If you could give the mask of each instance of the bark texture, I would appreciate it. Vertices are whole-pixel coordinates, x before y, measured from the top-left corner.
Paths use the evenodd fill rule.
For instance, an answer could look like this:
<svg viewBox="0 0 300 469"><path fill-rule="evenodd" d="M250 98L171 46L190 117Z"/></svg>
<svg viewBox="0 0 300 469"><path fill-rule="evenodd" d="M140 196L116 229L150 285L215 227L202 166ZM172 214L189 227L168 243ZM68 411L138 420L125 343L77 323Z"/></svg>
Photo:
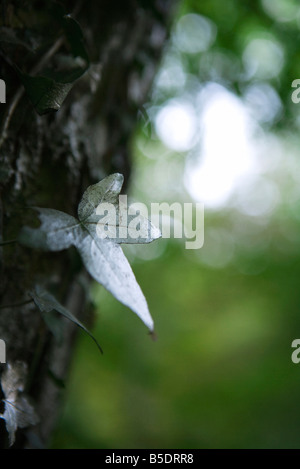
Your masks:
<svg viewBox="0 0 300 469"><path fill-rule="evenodd" d="M76 209L82 194L88 185L93 184L112 172L123 173L127 185L130 178L130 142L137 120L137 112L146 100L167 36L169 20L175 6L172 0L148 0L113 1L101 0L97 2L63 2L66 9L80 23L91 64L87 72L77 80L58 112L39 116L27 98L8 52L0 46L0 77L6 81L7 103L0 105L0 242L15 240L22 225L36 225L36 214L26 207L35 206L54 208L76 216ZM47 447L53 431L62 396L58 382L66 378L74 344L76 326L62 318L64 339L60 345L50 332L33 302L28 302L28 293L37 283L43 285L78 318L88 324L91 310L86 293L86 286L90 281L75 250L47 253L24 248L16 242L0 246L0 338L6 342L7 363L0 365L2 377L8 365L17 369L21 362L26 374L24 393L32 404L40 422L31 427L18 428L13 448L28 448ZM0 32L15 29L21 32L27 19L42 14L43 2L38 1L22 2L15 0L2 3ZM40 62L52 65L51 47L50 43L48 52L37 52L34 62L26 64L26 57L22 57L22 64L30 70L37 69ZM8 438L4 420L0 419L0 448L8 448ZM56 51L65 47L62 40L55 44ZM1 397L5 399L5 391L0 389ZM2 401L0 412L5 411Z"/></svg>

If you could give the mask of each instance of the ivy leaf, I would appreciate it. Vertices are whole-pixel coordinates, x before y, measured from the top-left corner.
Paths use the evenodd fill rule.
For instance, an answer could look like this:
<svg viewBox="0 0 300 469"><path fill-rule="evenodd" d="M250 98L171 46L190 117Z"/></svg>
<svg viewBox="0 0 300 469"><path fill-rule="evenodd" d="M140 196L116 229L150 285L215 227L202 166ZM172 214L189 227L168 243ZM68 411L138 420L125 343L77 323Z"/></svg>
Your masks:
<svg viewBox="0 0 300 469"><path fill-rule="evenodd" d="M82 229L78 220L77 219L63 212L54 209L33 207L33 208L39 212L39 217L41 221L41 225L39 229L34 229L27 227L23 227L18 238L19 242L29 247L36 248L47 251L60 251L68 248L72 246L76 239L80 238Z"/></svg>
<svg viewBox="0 0 300 469"><path fill-rule="evenodd" d="M141 319L150 330L153 330L153 321L149 311L146 300L138 284L130 266L120 246L109 239L99 240L101 239L94 239L88 233L77 246L77 248L81 256L86 268L92 277L100 283L118 299L122 303L132 309Z"/></svg>
<svg viewBox="0 0 300 469"><path fill-rule="evenodd" d="M120 222L124 221L124 217L113 217L107 221L108 229L115 228L119 235L112 239L99 236L96 228L103 218L99 211L103 205L109 203L111 207L116 208L116 214L120 215L117 202L123 183L123 176L117 173L109 176L98 183L89 187L83 195L78 207L78 214L79 220L65 213L51 209L37 208L42 225L37 229L26 227L22 229L18 239L24 245L45 250L58 251L68 248L72 245L76 247L88 272L96 281L100 283L122 303L136 313L149 329L153 332L153 321L145 298L137 282L133 272L120 246L124 242L128 243L149 242L160 237L160 231L156 228L144 217L139 215L139 223L143 237L137 238L131 238L129 229L126 238L120 237L120 229L124 230L130 223L130 219L125 220L128 225L120 226Z"/></svg>
<svg viewBox="0 0 300 469"><path fill-rule="evenodd" d="M100 346L95 338L90 332L72 313L59 303L53 295L48 292L37 285L34 291L30 292L30 295L33 299L36 305L40 310L43 314L52 312L54 310L61 314L63 316L71 321L86 332L93 340L102 354L103 352Z"/></svg>
<svg viewBox="0 0 300 469"><path fill-rule="evenodd" d="M38 114L42 115L50 112L57 111L61 106L76 80L84 74L89 66L89 58L84 45L83 35L80 27L76 20L69 15L64 6L56 2L43 1L43 22L43 32L39 30L41 25L35 23L35 14L31 15L33 23L27 26L19 38L14 32L7 28L0 33L0 39L5 51L9 46L11 60L14 67L19 76L28 97ZM28 63L43 64L38 67L38 72L28 70ZM36 30L40 33L37 41L35 40ZM37 43L35 48L31 46L30 39L33 44ZM38 21L42 19L37 14ZM27 57L24 63L24 56ZM46 47L48 51L45 55Z"/></svg>
<svg viewBox="0 0 300 469"><path fill-rule="evenodd" d="M75 81L83 75L89 66L89 60L82 41L82 34L79 26L77 22L69 16L65 15L61 19L62 26L72 54L68 56L58 55L56 59L58 70L50 69L45 69L43 72L36 76L24 73L16 67L28 97L34 106L38 114L42 115L59 109L72 87Z"/></svg>
<svg viewBox="0 0 300 469"><path fill-rule="evenodd" d="M123 183L124 177L120 174L113 174L96 184L89 186L85 192L78 207L78 215L79 219L83 225L89 232L93 238L99 238L99 230L101 235L109 234L113 239L115 243L121 244L125 244L149 243L161 236L160 230L155 227L143 214L128 213L127 198L124 200L119 198ZM101 207L111 209L111 213L105 216ZM102 230L98 229L102 226ZM138 230L135 228L139 226Z"/></svg>
<svg viewBox="0 0 300 469"><path fill-rule="evenodd" d="M55 80L55 78L49 78L45 76L30 76L19 71L19 75L27 94L27 95L35 108L38 114L42 115L59 109L72 87L72 83L62 83Z"/></svg>
<svg viewBox="0 0 300 469"><path fill-rule="evenodd" d="M1 380L1 387L5 397L3 401L5 405L4 413L0 414L0 418L4 419L9 438L9 446L13 445L17 428L23 428L37 424L39 420L35 412L33 407L24 393L25 382L27 373L27 368L25 363L19 361L13 364L8 363L5 371L3 372Z"/></svg>

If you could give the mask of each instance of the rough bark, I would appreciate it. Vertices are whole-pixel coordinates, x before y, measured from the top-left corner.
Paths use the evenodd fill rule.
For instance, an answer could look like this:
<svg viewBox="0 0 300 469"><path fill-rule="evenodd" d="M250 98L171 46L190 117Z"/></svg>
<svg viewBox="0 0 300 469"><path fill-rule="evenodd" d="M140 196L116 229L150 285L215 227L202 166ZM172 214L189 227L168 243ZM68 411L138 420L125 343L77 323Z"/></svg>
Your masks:
<svg viewBox="0 0 300 469"><path fill-rule="evenodd" d="M68 11L74 14L82 29L91 63L90 68L75 84L58 112L39 116L29 101L8 56L2 52L0 59L0 78L5 80L7 87L7 104L0 104L1 129L0 142L0 242L15 239L22 225L36 223L36 216L27 206L51 207L75 215L78 202L87 186L97 182L109 173L121 172L128 184L131 169L130 150L131 137L137 121L137 112L146 100L165 41L174 2L166 0L101 1L97 2L63 2ZM26 365L26 394L32 402L40 423L32 427L18 428L13 448L47 447L54 427L62 396L58 381L66 378L74 344L75 326L62 318L64 334L62 345L58 344L46 326L35 304L28 301L28 293L36 283L44 284L76 316L87 323L90 311L85 288L88 277L75 250L52 253L39 252L13 243L0 246L0 338L5 341L7 349L7 364L0 365L2 375L8 364L15 367L20 361ZM15 27L12 18L18 17L19 7L24 11L24 2L2 2L2 26ZM8 444L5 422L0 419L0 447L5 448ZM25 4L30 16L40 11L41 2L33 1ZM37 57L33 67L41 60L52 62L50 56ZM64 47L59 42L57 48Z"/></svg>

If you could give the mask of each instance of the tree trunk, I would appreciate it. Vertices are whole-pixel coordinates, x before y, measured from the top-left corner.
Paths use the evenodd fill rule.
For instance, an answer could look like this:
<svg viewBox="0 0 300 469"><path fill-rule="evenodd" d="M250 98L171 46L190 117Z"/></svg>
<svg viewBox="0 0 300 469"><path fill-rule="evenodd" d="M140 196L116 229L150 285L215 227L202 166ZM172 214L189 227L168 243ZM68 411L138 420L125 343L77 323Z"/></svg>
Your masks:
<svg viewBox="0 0 300 469"><path fill-rule="evenodd" d="M83 2L64 1L65 8L80 24L90 61L89 68L74 84L59 110L41 115L37 113L21 83L17 67L20 63L25 74L38 75L41 65L52 68L56 53L68 53L64 40L59 35L48 47L36 48L33 54L20 53L24 44L19 43L28 30L28 23L38 25L44 21L43 3L39 1L25 2L14 1L2 2L0 37L0 76L6 83L6 104L0 104L0 245L0 339L6 343L6 364L0 364L2 379L2 405L0 412L4 412L6 400L26 398L32 418L24 422L18 421L13 448L47 447L54 427L62 396L60 381L66 379L74 342L76 327L64 318L59 319L63 329L63 340L59 343L49 330L40 312L28 295L36 284L41 284L86 325L91 311L86 290L89 279L75 250L47 253L24 247L14 241L23 225L37 225L36 213L27 207L35 206L54 208L76 216L76 209L83 192L87 187L113 172L123 173L126 185L131 177L130 140L137 121L137 112L146 100L165 41L173 2L166 0L147 0ZM0 448L6 448L10 444L6 421L0 418ZM12 40L1 41L8 33L13 36ZM48 31L51 39L56 31ZM19 380L24 376L24 387Z"/></svg>

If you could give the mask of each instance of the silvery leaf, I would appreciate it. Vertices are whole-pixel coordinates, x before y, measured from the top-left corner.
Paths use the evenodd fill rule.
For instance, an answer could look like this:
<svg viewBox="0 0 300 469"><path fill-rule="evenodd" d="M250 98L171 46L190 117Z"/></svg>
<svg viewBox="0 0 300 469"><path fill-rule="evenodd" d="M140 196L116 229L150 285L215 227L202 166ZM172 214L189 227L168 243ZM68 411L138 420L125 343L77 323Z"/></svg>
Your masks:
<svg viewBox="0 0 300 469"><path fill-rule="evenodd" d="M23 227L19 235L18 240L20 243L33 248L54 251L58 251L66 249L74 244L74 240L78 234L82 229L78 220L75 218L63 212L54 209L44 208L33 208L39 212L39 219L41 220L41 224L39 228L35 229L27 227Z"/></svg>
<svg viewBox="0 0 300 469"><path fill-rule="evenodd" d="M52 251L59 251L75 245L81 256L84 264L91 276L115 296L119 301L133 310L142 320L151 331L153 330L153 321L149 312L146 300L138 284L130 266L119 244L124 243L148 243L161 236L160 231L152 225L148 219L142 214L135 213L134 208L123 207L119 197L123 182L123 175L116 173L89 187L84 193L78 207L78 214L79 220L58 210L38 208L41 225L37 230L24 226L19 237L19 242L27 246ZM110 214L106 215L104 224L103 219L104 215L103 208L110 208ZM117 236L111 236L114 232Z"/></svg>

